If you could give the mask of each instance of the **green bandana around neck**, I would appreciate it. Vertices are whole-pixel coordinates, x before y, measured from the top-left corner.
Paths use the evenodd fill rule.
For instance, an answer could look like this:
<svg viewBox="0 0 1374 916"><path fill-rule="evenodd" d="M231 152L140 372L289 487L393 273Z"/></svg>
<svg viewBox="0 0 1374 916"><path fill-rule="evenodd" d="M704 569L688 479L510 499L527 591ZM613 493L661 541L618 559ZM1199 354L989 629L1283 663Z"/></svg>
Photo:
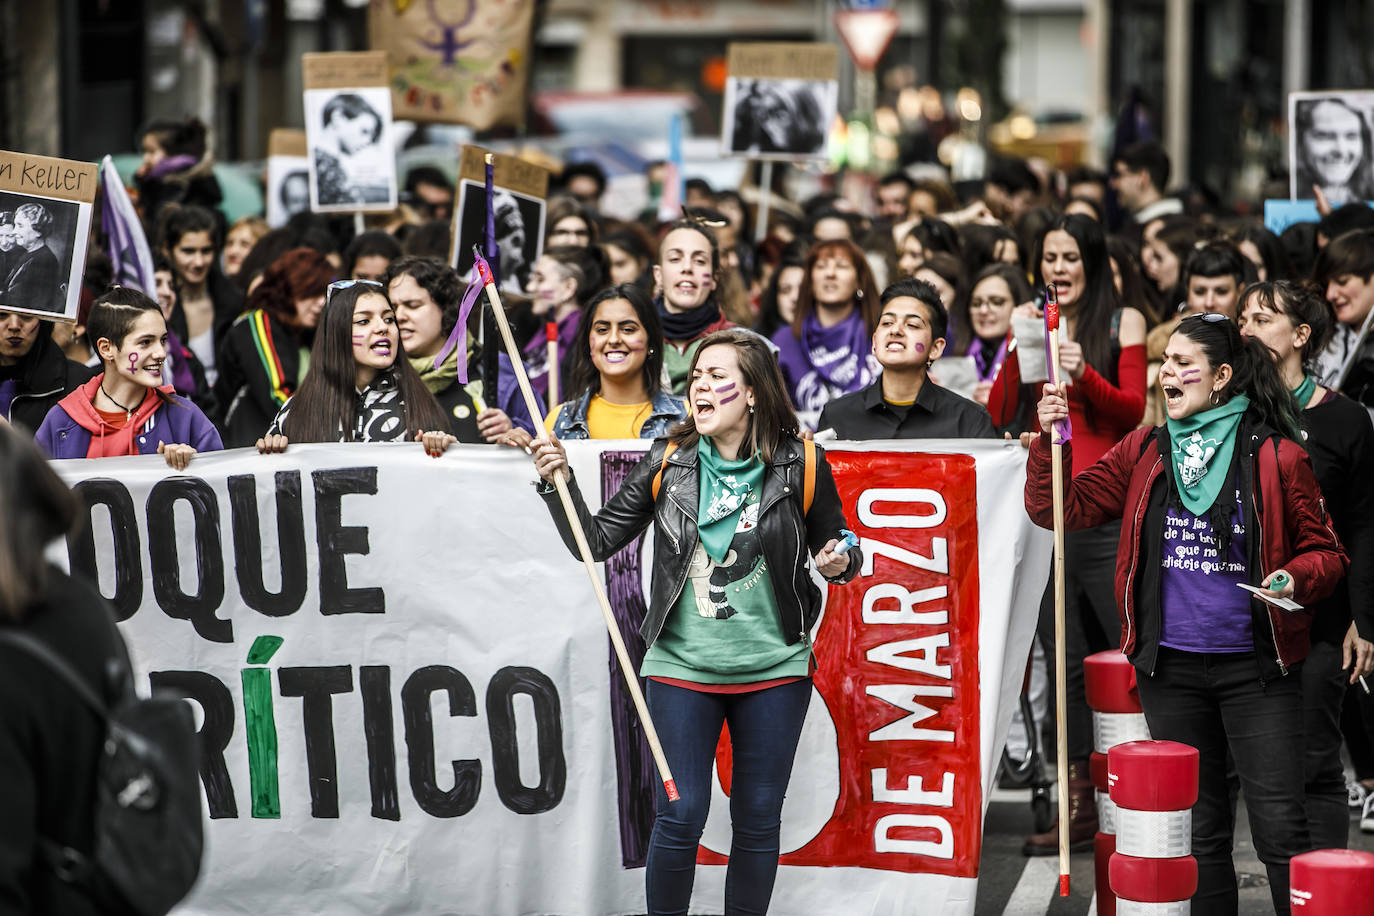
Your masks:
<svg viewBox="0 0 1374 916"><path fill-rule="evenodd" d="M756 503L760 500L765 466L757 453L736 461L727 461L719 455L708 437L700 436L697 447L700 473L698 516L698 531L701 544L709 557L719 564L725 560L736 531L740 512L748 503Z"/></svg>
<svg viewBox="0 0 1374 916"><path fill-rule="evenodd" d="M1317 386L1315 378L1310 375L1304 375L1303 381L1295 388L1291 390L1296 403L1298 412L1300 413L1305 410L1315 391Z"/></svg>
<svg viewBox="0 0 1374 916"><path fill-rule="evenodd" d="M1200 516L1210 509L1224 485L1235 447L1237 426L1250 403L1248 396L1239 394L1220 406L1206 410L1180 420L1169 418L1166 425L1170 439L1178 493L1184 506L1195 515ZM1220 468L1221 473L1208 473L1213 467Z"/></svg>

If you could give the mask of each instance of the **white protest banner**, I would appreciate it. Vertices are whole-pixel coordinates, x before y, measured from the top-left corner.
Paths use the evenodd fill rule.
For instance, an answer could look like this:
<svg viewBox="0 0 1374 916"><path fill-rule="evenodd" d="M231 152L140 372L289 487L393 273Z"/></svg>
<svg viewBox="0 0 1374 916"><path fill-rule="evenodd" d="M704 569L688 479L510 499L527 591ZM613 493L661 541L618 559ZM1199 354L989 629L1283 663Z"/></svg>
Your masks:
<svg viewBox="0 0 1374 916"><path fill-rule="evenodd" d="M294 446L276 457L241 451L199 455L181 475L150 456L53 463L90 507L91 528L53 553L95 578L117 609L141 682L193 698L204 748L208 851L201 883L178 912L189 914L554 913L575 916L643 912L643 860L655 775L632 719L584 573L560 543L523 452L462 445L435 461L414 444ZM974 912L984 809L1022 675L1048 568L1048 536L1030 525L1022 506L1025 452L998 441L836 445L827 451L850 526L860 536L866 560L859 579L830 593L815 638L820 667L783 817L782 857L773 914ZM729 837L727 744L717 754L717 790L701 853L693 910L719 911ZM646 442L574 442L568 446L577 480L593 504L620 484ZM605 564L609 596L635 653L649 553L634 545Z"/></svg>

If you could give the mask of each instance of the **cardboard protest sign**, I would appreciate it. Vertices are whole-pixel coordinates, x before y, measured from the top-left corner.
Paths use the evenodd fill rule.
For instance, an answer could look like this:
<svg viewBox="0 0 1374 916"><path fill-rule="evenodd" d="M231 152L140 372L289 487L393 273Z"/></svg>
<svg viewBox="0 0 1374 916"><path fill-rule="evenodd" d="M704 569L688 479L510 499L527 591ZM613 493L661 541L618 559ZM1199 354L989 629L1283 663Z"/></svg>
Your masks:
<svg viewBox="0 0 1374 916"><path fill-rule="evenodd" d="M382 52L334 52L302 54L305 117L309 165L311 210L327 212L389 211L397 208L398 192L392 133L391 93L388 87L386 55Z"/></svg>
<svg viewBox="0 0 1374 916"><path fill-rule="evenodd" d="M534 264L543 249L549 171L514 156L493 153L494 232L499 254L500 289L524 294ZM484 149L474 146L463 146L461 154L450 263L464 277L468 277L474 267L473 244L485 247L486 210Z"/></svg>
<svg viewBox="0 0 1374 916"><path fill-rule="evenodd" d="M372 0L369 17L370 46L388 54L394 113L398 119L466 124L480 130L500 125L523 125L534 0L431 0L425 4L408 0Z"/></svg>
<svg viewBox="0 0 1374 916"><path fill-rule="evenodd" d="M802 160L825 157L829 128L836 115L838 99L837 63L838 53L835 45L808 43L730 43L728 51L728 76L725 88L722 121L722 155L761 159Z"/></svg>
<svg viewBox="0 0 1374 916"><path fill-rule="evenodd" d="M412 443L299 445L266 459L250 449L198 455L183 474L171 475L157 456L53 462L87 507L88 524L50 555L101 586L130 645L139 685L185 695L197 706L208 833L202 878L178 912L190 916L255 913L553 913L588 916L644 912L644 862L655 779L582 568L562 544L523 452L485 447L452 450L437 462ZM1025 453L1015 443L925 440L882 447L827 446L837 491L865 558L853 583L822 588L826 603L813 635L818 668L782 815L781 864L770 914L925 913L972 916L978 885L982 819L1020 686L1049 566L1050 534L1032 525L1023 507ZM730 840L730 750L718 750L691 912L719 912ZM605 563L607 592L632 654L638 653L654 539L647 537ZM568 442L569 463L593 507L619 488L649 442Z"/></svg>
<svg viewBox="0 0 1374 916"><path fill-rule="evenodd" d="M1314 186L1319 188L1333 207L1353 202L1374 200L1374 91L1297 92L1289 94L1289 136L1290 196L1294 201L1315 198Z"/></svg>
<svg viewBox="0 0 1374 916"><path fill-rule="evenodd" d="M293 215L310 210L310 159L305 131L290 129L274 129L269 136L267 165L266 220L273 229L283 226Z"/></svg>
<svg viewBox="0 0 1374 916"><path fill-rule="evenodd" d="M98 181L98 167L94 164L0 150L0 310L35 314L50 320L76 320L89 231Z"/></svg>

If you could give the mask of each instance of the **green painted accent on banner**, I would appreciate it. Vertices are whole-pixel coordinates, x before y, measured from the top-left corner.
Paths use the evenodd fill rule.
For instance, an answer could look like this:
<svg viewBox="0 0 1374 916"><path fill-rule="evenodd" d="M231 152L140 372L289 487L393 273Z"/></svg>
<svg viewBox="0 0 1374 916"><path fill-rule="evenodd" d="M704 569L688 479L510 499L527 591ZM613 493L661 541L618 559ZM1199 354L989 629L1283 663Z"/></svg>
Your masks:
<svg viewBox="0 0 1374 916"><path fill-rule="evenodd" d="M253 818L281 818L279 793L277 733L272 700L271 670L266 668L246 668L241 671L245 726L248 748L250 779L251 813ZM248 656L249 663L265 663L271 659L284 640L277 636L260 636L254 642Z"/></svg>
<svg viewBox="0 0 1374 916"><path fill-rule="evenodd" d="M280 636L264 635L255 639L247 657L247 663L256 665L267 664L285 640Z"/></svg>

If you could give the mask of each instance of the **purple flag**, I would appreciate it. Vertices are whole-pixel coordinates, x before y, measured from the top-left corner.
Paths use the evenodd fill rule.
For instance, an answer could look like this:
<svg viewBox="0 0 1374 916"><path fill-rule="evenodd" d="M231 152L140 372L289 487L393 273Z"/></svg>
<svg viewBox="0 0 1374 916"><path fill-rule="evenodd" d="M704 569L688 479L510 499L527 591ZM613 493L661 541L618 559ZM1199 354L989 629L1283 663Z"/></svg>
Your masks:
<svg viewBox="0 0 1374 916"><path fill-rule="evenodd" d="M100 167L100 179L102 194L101 222L108 241L108 254L114 267L114 284L138 289L151 298L156 299L156 286L153 257L139 217L119 176L111 156L105 155Z"/></svg>

